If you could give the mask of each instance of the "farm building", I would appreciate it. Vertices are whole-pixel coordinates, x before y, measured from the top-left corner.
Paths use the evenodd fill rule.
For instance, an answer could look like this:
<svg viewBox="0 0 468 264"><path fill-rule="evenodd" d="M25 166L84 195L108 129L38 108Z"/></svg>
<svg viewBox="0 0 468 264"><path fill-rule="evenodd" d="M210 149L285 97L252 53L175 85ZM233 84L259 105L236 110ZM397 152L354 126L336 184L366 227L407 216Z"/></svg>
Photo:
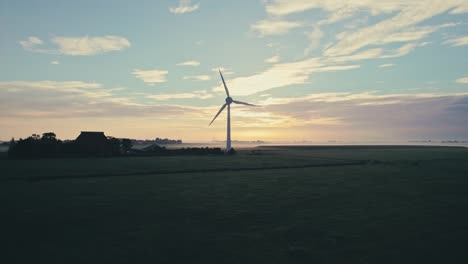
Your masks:
<svg viewBox="0 0 468 264"><path fill-rule="evenodd" d="M81 153L85 153L89 155L108 155L112 153L111 145L109 141L103 132L82 131L80 135L76 138L75 142L80 152Z"/></svg>

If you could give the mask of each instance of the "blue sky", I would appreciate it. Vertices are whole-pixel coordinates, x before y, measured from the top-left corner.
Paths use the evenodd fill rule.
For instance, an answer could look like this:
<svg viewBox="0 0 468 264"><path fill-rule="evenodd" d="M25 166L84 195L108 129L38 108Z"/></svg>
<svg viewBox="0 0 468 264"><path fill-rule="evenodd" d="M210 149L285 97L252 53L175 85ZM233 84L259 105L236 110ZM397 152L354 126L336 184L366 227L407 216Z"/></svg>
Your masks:
<svg viewBox="0 0 468 264"><path fill-rule="evenodd" d="M176 137L191 141L223 140L225 131L225 116L221 116L212 127L206 126L225 100L217 70L222 68L232 95L237 99L261 105L257 108L233 106L233 140L368 140L468 139L468 0L370 1L259 0L229 1L202 0L198 1L0 1L0 116L1 140L54 130L60 138L73 138L82 130L98 130L114 136L139 138Z"/></svg>

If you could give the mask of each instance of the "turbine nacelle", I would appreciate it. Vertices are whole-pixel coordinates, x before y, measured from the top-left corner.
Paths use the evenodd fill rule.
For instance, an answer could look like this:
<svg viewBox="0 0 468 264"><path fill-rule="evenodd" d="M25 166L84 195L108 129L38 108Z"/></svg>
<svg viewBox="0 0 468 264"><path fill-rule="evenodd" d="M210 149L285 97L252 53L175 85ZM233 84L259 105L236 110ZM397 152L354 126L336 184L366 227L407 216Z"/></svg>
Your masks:
<svg viewBox="0 0 468 264"><path fill-rule="evenodd" d="M230 97L228 96L225 100L226 104L228 104L228 105L232 103L233 101L232 97Z"/></svg>

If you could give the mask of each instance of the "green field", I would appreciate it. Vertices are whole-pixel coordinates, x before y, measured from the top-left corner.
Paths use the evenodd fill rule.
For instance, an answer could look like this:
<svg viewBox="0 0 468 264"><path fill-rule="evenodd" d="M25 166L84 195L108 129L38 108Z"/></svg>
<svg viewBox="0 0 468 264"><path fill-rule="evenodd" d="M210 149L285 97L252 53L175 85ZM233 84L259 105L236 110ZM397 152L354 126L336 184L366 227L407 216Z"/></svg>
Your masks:
<svg viewBox="0 0 468 264"><path fill-rule="evenodd" d="M468 149L453 147L264 147L256 149L256 153L244 149L235 156L132 157L84 159L14 160L1 159L0 193L2 252L2 263L467 263L468 225Z"/></svg>

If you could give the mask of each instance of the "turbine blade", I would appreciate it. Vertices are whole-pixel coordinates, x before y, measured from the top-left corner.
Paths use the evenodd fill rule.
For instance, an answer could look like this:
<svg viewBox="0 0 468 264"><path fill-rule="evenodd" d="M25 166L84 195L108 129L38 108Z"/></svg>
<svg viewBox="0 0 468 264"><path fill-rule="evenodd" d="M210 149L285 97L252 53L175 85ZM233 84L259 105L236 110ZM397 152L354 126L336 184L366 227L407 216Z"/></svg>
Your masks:
<svg viewBox="0 0 468 264"><path fill-rule="evenodd" d="M239 101L233 100L233 103L246 105L251 106L258 107L258 105L256 105L252 104Z"/></svg>
<svg viewBox="0 0 468 264"><path fill-rule="evenodd" d="M225 90L228 98L229 97L230 97L228 89L222 74L220 69L219 71L220 75L223 83L224 85Z"/></svg>
<svg viewBox="0 0 468 264"><path fill-rule="evenodd" d="M209 126L211 125L220 114L224 109L227 105L228 104L224 104L220 109L213 119L210 123Z"/></svg>

